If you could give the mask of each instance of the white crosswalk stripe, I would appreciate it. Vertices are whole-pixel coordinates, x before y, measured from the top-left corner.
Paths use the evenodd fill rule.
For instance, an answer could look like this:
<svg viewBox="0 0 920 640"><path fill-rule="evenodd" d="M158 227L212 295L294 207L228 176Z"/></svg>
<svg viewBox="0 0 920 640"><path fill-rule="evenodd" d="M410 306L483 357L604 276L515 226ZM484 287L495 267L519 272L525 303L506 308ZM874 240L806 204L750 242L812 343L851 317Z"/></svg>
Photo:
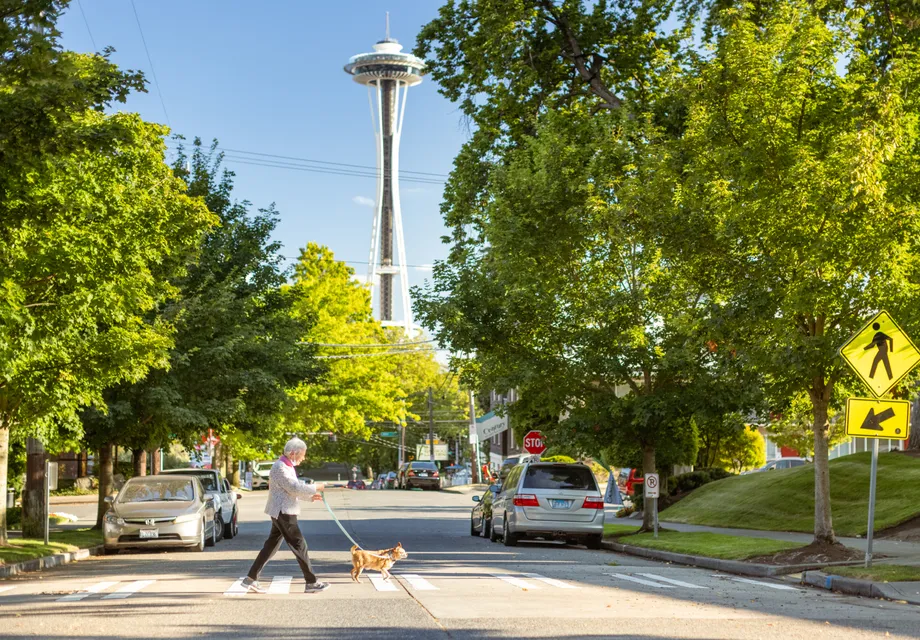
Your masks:
<svg viewBox="0 0 920 640"><path fill-rule="evenodd" d="M657 588L669 589L674 588L673 586L652 581L627 575L619 574L611 574L616 578L652 587Z"/></svg>
<svg viewBox="0 0 920 640"><path fill-rule="evenodd" d="M520 588L523 589L540 589L539 585L530 583L516 577L506 574L492 574L493 576Z"/></svg>
<svg viewBox="0 0 920 640"><path fill-rule="evenodd" d="M15 589L15 586L8 586L4 587L0 587L0 593L1 593Z"/></svg>
<svg viewBox="0 0 920 640"><path fill-rule="evenodd" d="M248 592L247 588L242 585L244 578L240 578L235 582L225 591L223 595L229 597L240 597L244 596Z"/></svg>
<svg viewBox="0 0 920 640"><path fill-rule="evenodd" d="M578 589L579 587L554 579L550 578L534 573L524 573L525 577L534 579L558 588L567 589Z"/></svg>
<svg viewBox="0 0 920 640"><path fill-rule="evenodd" d="M274 576L268 590L268 594L288 594L291 586L292 576Z"/></svg>
<svg viewBox="0 0 920 640"><path fill-rule="evenodd" d="M124 599L152 584L156 581L154 580L141 580L129 583L121 587L115 591L103 597L103 599Z"/></svg>
<svg viewBox="0 0 920 640"><path fill-rule="evenodd" d="M433 585L427 580L416 574L399 574L400 577L407 581L414 590L423 591L440 590Z"/></svg>
<svg viewBox="0 0 920 640"><path fill-rule="evenodd" d="M381 575L367 575L377 591L397 591L400 589L391 581L385 581Z"/></svg>
<svg viewBox="0 0 920 640"><path fill-rule="evenodd" d="M799 589L791 586L780 584L765 582L743 578L737 577L730 577L732 581L749 584L768 587L773 589L782 590L799 591ZM723 578L726 576L713 576Z"/></svg>
<svg viewBox="0 0 920 640"><path fill-rule="evenodd" d="M113 581L109 582L100 582L86 589L76 593L70 594L58 599L57 602L70 602L82 600L90 595L103 591L114 585L118 584L118 581Z"/></svg>
<svg viewBox="0 0 920 640"><path fill-rule="evenodd" d="M681 587L695 589L705 589L705 587L674 579L650 573L638 573L637 575Z"/></svg>

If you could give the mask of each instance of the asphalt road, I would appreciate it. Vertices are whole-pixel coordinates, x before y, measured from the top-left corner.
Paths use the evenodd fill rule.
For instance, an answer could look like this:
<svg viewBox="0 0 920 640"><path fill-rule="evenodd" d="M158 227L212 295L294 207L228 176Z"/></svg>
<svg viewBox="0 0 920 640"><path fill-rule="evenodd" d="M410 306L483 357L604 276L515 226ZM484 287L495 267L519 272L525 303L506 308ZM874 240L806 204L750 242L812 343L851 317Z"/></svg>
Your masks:
<svg viewBox="0 0 920 640"><path fill-rule="evenodd" d="M469 535L470 496L440 492L359 491L331 490L326 494L336 513L365 548L387 548L401 541L410 556L395 567L393 583L385 585L373 571L357 585L350 580L350 546L320 503L305 505L300 523L309 543L316 573L333 585L328 592L304 595L302 578L291 553L284 548L266 568L261 579L274 593L235 595L232 587L246 571L268 532L264 493L243 494L240 536L201 553L151 551L96 558L0 582L0 636L7 638L343 638L617 638L782 639L920 638L920 607L839 595L769 579L754 580L585 549L530 542L510 549ZM75 505L69 512L87 510Z"/></svg>

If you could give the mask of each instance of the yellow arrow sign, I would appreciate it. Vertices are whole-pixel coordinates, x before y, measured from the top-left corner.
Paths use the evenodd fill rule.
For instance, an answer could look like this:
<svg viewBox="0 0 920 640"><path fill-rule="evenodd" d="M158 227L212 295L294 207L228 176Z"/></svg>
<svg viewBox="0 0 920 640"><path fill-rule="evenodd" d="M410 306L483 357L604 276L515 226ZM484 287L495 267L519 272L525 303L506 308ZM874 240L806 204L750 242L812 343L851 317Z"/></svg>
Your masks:
<svg viewBox="0 0 920 640"><path fill-rule="evenodd" d="M881 397L897 385L905 375L920 362L920 352L887 312L882 311L870 320L839 349L840 354L858 375L874 395Z"/></svg>
<svg viewBox="0 0 920 640"><path fill-rule="evenodd" d="M909 436L911 404L909 401L893 400L878 400L866 398L848 398L846 412L846 431L847 435L859 437L906 440Z"/></svg>

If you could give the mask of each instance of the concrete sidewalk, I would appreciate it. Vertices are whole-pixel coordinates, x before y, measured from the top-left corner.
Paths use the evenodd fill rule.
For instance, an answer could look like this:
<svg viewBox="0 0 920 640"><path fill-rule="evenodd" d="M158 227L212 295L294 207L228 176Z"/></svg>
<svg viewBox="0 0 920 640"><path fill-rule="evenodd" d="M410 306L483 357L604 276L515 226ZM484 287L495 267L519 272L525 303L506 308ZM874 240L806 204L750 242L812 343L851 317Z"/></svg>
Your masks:
<svg viewBox="0 0 920 640"><path fill-rule="evenodd" d="M710 532L745 537L754 537L796 542L801 542L804 546L813 541L813 535L808 533L771 531L703 526L661 521L660 526L671 530L687 532ZM874 539L873 544L873 553L882 554L889 557L885 562L893 564L915 564L920 565L920 543ZM859 538L842 537L837 539L844 545L865 551L867 544L866 538Z"/></svg>

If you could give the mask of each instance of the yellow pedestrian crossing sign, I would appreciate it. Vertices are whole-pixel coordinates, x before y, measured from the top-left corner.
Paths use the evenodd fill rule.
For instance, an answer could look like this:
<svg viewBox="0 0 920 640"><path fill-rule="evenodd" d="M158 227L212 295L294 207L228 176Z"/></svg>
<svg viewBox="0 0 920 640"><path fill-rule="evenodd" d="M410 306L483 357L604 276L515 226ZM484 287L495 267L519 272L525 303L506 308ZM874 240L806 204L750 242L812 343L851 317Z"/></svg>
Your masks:
<svg viewBox="0 0 920 640"><path fill-rule="evenodd" d="M909 401L895 400L879 400L868 398L851 398L847 398L846 417L846 431L847 435L859 437L907 440L909 435L911 404Z"/></svg>
<svg viewBox="0 0 920 640"><path fill-rule="evenodd" d="M839 353L858 375L876 397L881 397L895 387L920 361L920 352L887 312L882 311L870 320L840 348Z"/></svg>

